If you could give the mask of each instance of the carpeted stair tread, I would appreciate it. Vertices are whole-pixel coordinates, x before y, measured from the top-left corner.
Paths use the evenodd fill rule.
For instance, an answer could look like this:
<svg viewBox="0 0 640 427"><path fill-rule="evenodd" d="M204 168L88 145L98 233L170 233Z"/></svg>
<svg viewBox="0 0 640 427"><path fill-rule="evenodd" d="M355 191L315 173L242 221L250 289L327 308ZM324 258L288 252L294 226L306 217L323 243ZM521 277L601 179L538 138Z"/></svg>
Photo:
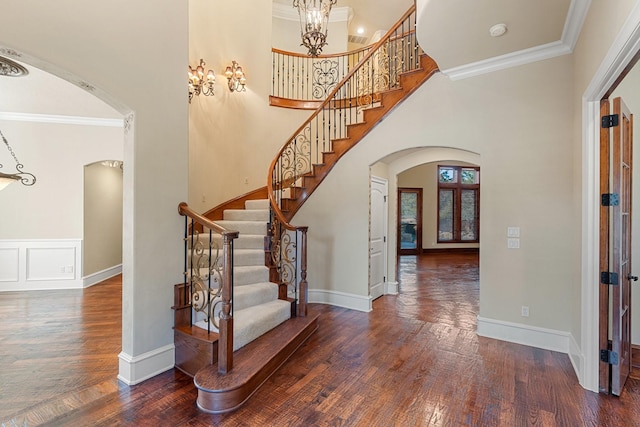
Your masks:
<svg viewBox="0 0 640 427"><path fill-rule="evenodd" d="M240 234L265 235L267 230L266 221L242 221L220 220L215 221L215 223L228 230L234 230L239 232Z"/></svg>
<svg viewBox="0 0 640 427"><path fill-rule="evenodd" d="M269 282L269 270L267 266L251 265L248 266L238 266L234 267L234 287L243 286L255 283ZM200 275L205 281L208 280L208 268L205 267L200 269ZM186 275L190 278L191 272L189 268Z"/></svg>
<svg viewBox="0 0 640 427"><path fill-rule="evenodd" d="M277 299L266 303L239 310L234 310L234 341L233 350L237 350L290 318L291 310L291 303L287 301ZM200 328L207 329L207 324L204 320L194 324ZM211 330L216 330L213 326Z"/></svg>
<svg viewBox="0 0 640 427"><path fill-rule="evenodd" d="M245 209L250 210L258 209L259 210L269 210L270 208L269 200L267 199L259 199L257 200L247 200L245 203Z"/></svg>
<svg viewBox="0 0 640 427"><path fill-rule="evenodd" d="M239 234L238 238L234 239L234 249L264 249L264 242L265 234L244 234ZM207 247L209 239L209 234L208 231L200 234L192 239L190 235L187 239L187 243L189 248L199 239L203 246ZM212 237L218 248L222 249L222 236L213 232Z"/></svg>
<svg viewBox="0 0 640 427"><path fill-rule="evenodd" d="M270 213L269 210L257 209L248 210L244 209L229 209L224 211L223 216L224 220L235 221L257 221L268 222Z"/></svg>

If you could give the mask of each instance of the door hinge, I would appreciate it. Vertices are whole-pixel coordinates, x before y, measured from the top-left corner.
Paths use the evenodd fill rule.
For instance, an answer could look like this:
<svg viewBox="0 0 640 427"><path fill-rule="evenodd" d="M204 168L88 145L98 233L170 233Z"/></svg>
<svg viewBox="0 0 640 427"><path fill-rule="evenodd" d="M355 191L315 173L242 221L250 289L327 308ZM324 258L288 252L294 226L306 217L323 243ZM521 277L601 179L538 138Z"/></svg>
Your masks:
<svg viewBox="0 0 640 427"><path fill-rule="evenodd" d="M384 201L386 204L387 200L387 196L386 195L382 197L384 197Z"/></svg>
<svg viewBox="0 0 640 427"><path fill-rule="evenodd" d="M609 128L618 126L619 122L619 116L618 114L615 114L611 115L607 115L602 117L601 127L604 128Z"/></svg>
<svg viewBox="0 0 640 427"><path fill-rule="evenodd" d="M618 273L612 272L601 272L600 275L600 281L602 284L613 285L619 285L619 280Z"/></svg>
<svg viewBox="0 0 640 427"><path fill-rule="evenodd" d="M601 205L604 206L618 206L619 204L619 195L616 193L606 193L601 195Z"/></svg>
<svg viewBox="0 0 640 427"><path fill-rule="evenodd" d="M608 350L604 349L600 349L600 360L603 362L613 365L618 365L619 361L618 353Z"/></svg>
<svg viewBox="0 0 640 427"><path fill-rule="evenodd" d="M386 283L386 276L383 276L383 283Z"/></svg>
<svg viewBox="0 0 640 427"><path fill-rule="evenodd" d="M383 237L383 242L386 243L386 236Z"/></svg>

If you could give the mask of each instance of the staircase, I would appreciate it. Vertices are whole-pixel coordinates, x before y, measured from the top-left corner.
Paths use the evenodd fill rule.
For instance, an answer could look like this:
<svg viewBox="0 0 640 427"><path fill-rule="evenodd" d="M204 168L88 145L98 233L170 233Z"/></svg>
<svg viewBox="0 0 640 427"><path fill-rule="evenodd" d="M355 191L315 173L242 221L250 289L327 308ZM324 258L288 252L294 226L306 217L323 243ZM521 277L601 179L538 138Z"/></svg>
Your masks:
<svg viewBox="0 0 640 427"><path fill-rule="evenodd" d="M269 197L277 220L288 224L305 201L321 183L336 163L390 112L438 70L436 63L419 48L415 33L415 6L412 6L382 39L374 45L360 61L332 91L306 122L292 135L273 161L270 167Z"/></svg>
<svg viewBox="0 0 640 427"><path fill-rule="evenodd" d="M269 377L317 328L317 315L291 319L295 306L294 301L287 299L283 284L269 281L270 268L266 266L264 245L270 213L268 199L245 200L245 209L223 209L222 220L213 220L209 226L238 231L232 247L232 287L233 373L226 367L221 373L218 365L220 340L219 327L222 308L222 296L219 290L223 287L225 266L219 249L224 247L224 235L209 232L206 223L200 231L193 223L185 240L187 254L186 269L189 283L176 285L174 310L176 314L174 332L176 367L192 377L198 390L198 406L206 412L221 413L235 409L245 401L265 379Z"/></svg>
<svg viewBox="0 0 640 427"><path fill-rule="evenodd" d="M290 220L340 159L401 102L438 70L435 62L421 51L415 38L415 6L411 7L385 36L370 49L287 142L270 165L269 182L264 193L269 198L258 197L262 190L228 202L225 209L216 207L203 217L181 203L179 211L185 218L185 283L176 285L174 293L176 367L192 376L198 391L197 406L206 412L221 413L236 409L283 363L304 343L318 327L318 315L307 312L307 226L293 226Z"/></svg>

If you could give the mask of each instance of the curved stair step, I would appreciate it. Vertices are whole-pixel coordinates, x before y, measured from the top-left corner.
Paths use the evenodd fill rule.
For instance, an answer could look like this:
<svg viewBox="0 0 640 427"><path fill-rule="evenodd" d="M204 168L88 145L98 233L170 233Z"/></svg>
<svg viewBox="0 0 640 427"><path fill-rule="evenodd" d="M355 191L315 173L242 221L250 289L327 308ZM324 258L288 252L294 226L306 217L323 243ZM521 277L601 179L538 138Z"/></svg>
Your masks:
<svg viewBox="0 0 640 427"><path fill-rule="evenodd" d="M223 413L232 411L240 406L281 366L288 360L291 356L318 328L318 314L310 312L306 317L296 317L286 321L277 328L273 329L234 353L234 369L226 374L219 374L217 364L206 366L198 371L194 378L194 383L198 390L197 406L202 410L211 413Z"/></svg>

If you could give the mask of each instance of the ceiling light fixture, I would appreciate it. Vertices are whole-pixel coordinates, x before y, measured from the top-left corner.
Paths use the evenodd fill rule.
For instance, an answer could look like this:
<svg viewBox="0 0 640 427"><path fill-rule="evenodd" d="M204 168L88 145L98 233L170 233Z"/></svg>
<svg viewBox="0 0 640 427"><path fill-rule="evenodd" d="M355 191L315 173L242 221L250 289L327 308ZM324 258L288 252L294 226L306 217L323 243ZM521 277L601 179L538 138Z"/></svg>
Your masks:
<svg viewBox="0 0 640 427"><path fill-rule="evenodd" d="M7 58L0 56L0 76L13 77L18 77L25 76L29 73L27 69L21 65Z"/></svg>
<svg viewBox="0 0 640 427"><path fill-rule="evenodd" d="M189 87L189 104L195 94L197 96L201 94L206 96L210 96L214 95L215 76L212 70L208 70L206 73L206 80L205 75L204 66L206 65L203 59L200 59L199 65L194 69L189 65L188 69Z"/></svg>
<svg viewBox="0 0 640 427"><path fill-rule="evenodd" d="M228 81L228 86L230 91L245 92L246 77L242 68L234 59L231 66L227 66L225 71L225 75Z"/></svg>
<svg viewBox="0 0 640 427"><path fill-rule="evenodd" d="M293 0L293 7L297 8L299 15L302 41L301 46L307 47L309 56L316 57L322 53L322 48L327 44L326 40L328 32L328 28L329 16L332 6L336 4L338 0Z"/></svg>
<svg viewBox="0 0 640 427"><path fill-rule="evenodd" d="M6 146L8 151L13 158L16 164L16 170L19 172L12 174L7 174L0 172L0 190L4 189L5 187L14 182L19 181L26 186L30 186L34 185L36 181L36 177L32 174L27 172L23 172L22 170L24 166L18 161L17 157L4 135L0 132L0 136ZM4 166L0 163L0 169Z"/></svg>
<svg viewBox="0 0 640 427"><path fill-rule="evenodd" d="M493 25L489 30L490 35L493 37L499 37L505 34L507 30L507 26L503 23L498 23L500 24Z"/></svg>

